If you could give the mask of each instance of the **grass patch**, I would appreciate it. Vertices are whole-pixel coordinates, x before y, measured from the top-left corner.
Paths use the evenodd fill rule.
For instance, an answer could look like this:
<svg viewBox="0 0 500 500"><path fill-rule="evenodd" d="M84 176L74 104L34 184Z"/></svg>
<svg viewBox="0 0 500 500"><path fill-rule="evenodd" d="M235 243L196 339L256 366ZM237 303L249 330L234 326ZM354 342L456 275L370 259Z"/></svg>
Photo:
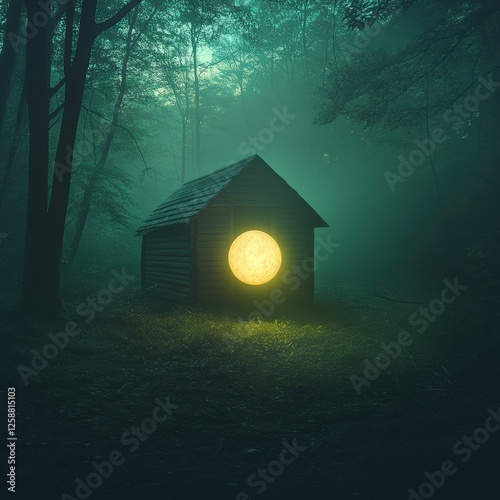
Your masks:
<svg viewBox="0 0 500 500"><path fill-rule="evenodd" d="M240 322L239 312L174 307L131 295L97 316L26 388L21 385L16 369L19 363L29 364L32 348L40 350L48 340L47 333L62 326L10 319L1 331L11 342L2 368L8 380L19 388L18 423L22 444L20 451L23 474L36 479L36 491L44 494L30 497L32 484L23 482L27 498L59 498L63 492L74 493L75 477L85 477L91 470L91 461L105 458L114 449L125 451L120 441L121 434L152 414L156 398L170 397L172 403L180 405L173 415L93 493L92 499L164 498L166 491L175 499L234 499L241 490L255 497L255 490L247 486L247 478L279 456L283 439L295 440L307 450L270 485L263 497L275 499L332 498L404 498L407 486L418 486L424 470L431 470L450 457L453 442L483 423L487 408L499 403L494 385L499 337L483 335L474 319L475 300L464 298L460 308L449 309L424 335L414 335L415 342L357 397L348 378L354 373L361 375L365 358L372 360L380 353L380 342L394 341L400 329L407 328L412 305L387 303L364 292L340 289L305 311L284 311L268 321ZM444 498L484 498L493 489L493 463L487 448L443 489Z"/></svg>

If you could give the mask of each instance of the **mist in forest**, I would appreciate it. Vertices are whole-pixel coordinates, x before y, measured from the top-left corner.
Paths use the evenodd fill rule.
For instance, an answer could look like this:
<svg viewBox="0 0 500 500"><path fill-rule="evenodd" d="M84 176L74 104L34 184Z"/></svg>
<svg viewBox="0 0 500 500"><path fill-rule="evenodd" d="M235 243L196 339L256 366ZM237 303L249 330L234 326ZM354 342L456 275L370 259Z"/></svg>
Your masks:
<svg viewBox="0 0 500 500"><path fill-rule="evenodd" d="M495 136L500 98L494 74L498 36L489 12L497 7L486 1L475 7L459 2L445 2L437 6L420 2L289 2L183 3L169 4L144 2L96 40L90 59L71 165L71 183L62 250L62 280L70 294L74 277L102 272L113 265L116 254L137 270L141 241L133 236L138 223L184 183L251 154L258 154L327 220L329 231L342 248L318 274L318 280L434 278L460 269L480 279L469 256L495 251L493 240L496 169ZM4 52L14 48L9 86L2 121L2 203L1 212L3 293L19 295L22 279L22 258L26 219L29 143L23 63L28 45L22 22L17 35L7 36ZM65 178L70 174L53 159L63 113L64 91L62 87L50 97L49 142L50 168ZM63 21L55 22L50 80L54 89L64 76ZM462 42L461 37L469 22L482 24ZM431 138L435 130L442 130L439 144ZM8 2L2 7L6 27Z"/></svg>
<svg viewBox="0 0 500 500"><path fill-rule="evenodd" d="M111 366L129 366L134 380L144 380L138 352L163 353L149 362L168 380L178 380L161 364L178 355L177 370L202 356L199 350L214 344L255 306L251 303L236 313L224 302L207 311L153 299L141 287L141 237L135 231L152 212L186 183L257 154L329 224L314 231L315 238L335 242L335 251L314 269L315 307L285 337L284 331L296 317L277 307L252 335L272 335L272 349L295 345L282 359L293 364L299 357L297 384L312 384L297 397L327 402L329 387L346 386L351 398L359 395L350 373L363 372L363 358L375 359L380 339L394 340L413 313L443 294L443 286L466 286L460 303L419 322L439 329L440 335L425 337L413 358L400 341L407 372L391 375L389 392L399 390L394 406L416 416L422 391L443 391L442 419L454 422L438 457L451 459L453 440L481 425L489 406L496 408L487 380L494 380L498 339L499 267L500 5L496 0L377 0L191 0L35 1L5 0L0 5L0 303L10 359L4 367L6 384L28 386L24 399L38 401L48 396L53 365L62 381L55 394L71 408L69 386L94 382L87 370L106 370L108 352ZM389 449L381 450L380 468L361 477L351 471L371 459L358 448L344 456L357 435L348 424L384 402L374 383L364 409L346 418L345 436L314 438L305 420L297 425L314 451L319 442L340 450L343 474L338 483L328 478L328 453L320 447L315 463L307 450L295 457L300 484L276 476L276 484L261 477L262 498L390 498L427 498L423 472L440 467L420 448L411 459L413 475L395 460ZM235 439L247 464L228 478L225 459L239 463L225 438L214 445L199 426L191 444L209 442L205 465L213 455L221 470L209 472L193 458L196 481L179 465L177 482L170 477L175 499L256 498L246 477L275 458L295 436L279 434L267 455L259 455L271 438L260 426ZM70 341L66 352L34 378L18 367L31 365L31 349L40 349L57 327L44 321L81 321L89 318L89 337ZM441 487L430 481L437 498L493 498L499 491L486 453L453 484ZM75 494L74 478L88 472L82 464L93 455L70 447L83 437L72 427L65 430L70 465L62 485L45 478L39 499L85 497ZM266 386L250 368L218 367L219 354L207 354L215 370L210 376L201 372L204 363L178 377L227 382L229 394L241 394L231 381L238 378L242 395ZM271 378L273 362L260 349L231 334L230 351L249 348L249 358ZM99 374L121 402L134 406L127 377L115 379L111 371ZM172 397L178 422L196 420L186 386ZM89 301L115 276L125 291L110 295L111 304L88 308ZM96 498L115 499L126 490L128 465L124 465L119 487L110 482L92 491ZM307 360L294 353L307 352L308 324L318 335L328 330L333 336ZM114 415L103 425L116 435L131 424ZM144 467L151 498L157 498L159 475ZM388 487L382 471L392 467L400 472L397 485ZM30 438L37 443L50 421L35 411L40 425ZM162 453L151 446L143 464L159 461ZM457 407L473 407L465 420L455 419ZM380 443L385 431L375 423L373 443ZM116 444L91 448L96 455L110 452ZM318 428L325 425L320 408L311 421ZM460 386L475 369L479 382ZM267 434L259 445L248 440L252 434ZM28 468L33 477L40 476L34 457ZM339 358L334 362L322 358L331 348ZM293 374L283 371L284 394ZM473 351L474 364L465 365L465 353ZM429 398L422 407L433 408L439 401ZM307 367L318 362L317 380ZM214 335L203 345L196 335ZM482 491L478 484L482 471L487 478ZM150 414L134 413L137 423ZM257 405L257 421L266 410ZM423 408L420 423L431 416ZM332 373L332 363L346 374ZM95 355L91 369L85 363ZM472 401L478 392L482 403Z"/></svg>

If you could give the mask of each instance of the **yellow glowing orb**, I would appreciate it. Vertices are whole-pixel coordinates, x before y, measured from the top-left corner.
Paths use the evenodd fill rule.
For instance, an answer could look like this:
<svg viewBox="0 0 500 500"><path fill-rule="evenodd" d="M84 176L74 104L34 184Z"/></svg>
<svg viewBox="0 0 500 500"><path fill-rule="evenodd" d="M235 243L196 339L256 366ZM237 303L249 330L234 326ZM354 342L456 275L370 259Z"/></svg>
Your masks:
<svg viewBox="0 0 500 500"><path fill-rule="evenodd" d="M234 275L241 281L250 285L260 285L268 282L275 277L281 266L282 258L280 249L276 241L268 234L262 231L256 230L252 230L240 234L233 242L229 250L228 259L230 268Z"/></svg>

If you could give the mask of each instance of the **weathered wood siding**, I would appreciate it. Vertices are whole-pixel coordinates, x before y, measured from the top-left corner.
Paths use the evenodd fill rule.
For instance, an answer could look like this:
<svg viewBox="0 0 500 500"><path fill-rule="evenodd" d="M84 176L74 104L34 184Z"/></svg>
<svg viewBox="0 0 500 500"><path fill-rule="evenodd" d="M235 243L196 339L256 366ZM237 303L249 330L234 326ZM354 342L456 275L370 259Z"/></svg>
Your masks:
<svg viewBox="0 0 500 500"><path fill-rule="evenodd" d="M142 253L142 287L153 293L175 301L188 302L193 301L193 291L192 280L193 270L191 232L190 226L178 224L173 226L146 234L143 238Z"/></svg>
<svg viewBox="0 0 500 500"><path fill-rule="evenodd" d="M273 289L281 289L288 300L312 300L314 289L314 273L303 273L307 278L295 278L294 266L302 267L305 259L311 260L314 254L314 228L301 207L292 202L286 190L271 182L266 182L266 177L260 169L252 168L244 172L203 209L195 220L196 230L196 288L197 298L200 302L242 300L248 300L250 308L253 301L268 298ZM253 229L258 229L268 232L276 239L282 251L283 261L280 271L274 279L267 284L256 287L244 284L235 278L229 268L227 257L229 248L233 240L241 233Z"/></svg>
<svg viewBox="0 0 500 500"><path fill-rule="evenodd" d="M305 219L302 210L293 207L278 207L275 211L277 234L282 251L283 260L280 274L284 292L288 300L312 300L314 293L314 272L308 272L313 270L314 258L314 227ZM296 265L300 267L300 272L296 272Z"/></svg>
<svg viewBox="0 0 500 500"><path fill-rule="evenodd" d="M228 207L213 207L209 206L201 213L194 223L196 235L196 295L198 301L203 302L223 301L228 299L232 289L233 277L228 265L228 251L231 240L232 209Z"/></svg>
<svg viewBox="0 0 500 500"><path fill-rule="evenodd" d="M272 292L277 289L281 291L287 302L312 300L314 291L314 225L323 222L298 195L260 159L242 171L205 206L200 205L197 214L188 225L177 223L166 228L147 233L143 236L142 255L142 283L144 288L169 299L182 302L214 302L221 304L235 300L247 304L249 312L259 308L259 304L269 303ZM252 229L262 230L272 235L280 245L283 259L280 271L271 282L258 286L246 285L233 276L228 263L228 253L230 245L238 235Z"/></svg>

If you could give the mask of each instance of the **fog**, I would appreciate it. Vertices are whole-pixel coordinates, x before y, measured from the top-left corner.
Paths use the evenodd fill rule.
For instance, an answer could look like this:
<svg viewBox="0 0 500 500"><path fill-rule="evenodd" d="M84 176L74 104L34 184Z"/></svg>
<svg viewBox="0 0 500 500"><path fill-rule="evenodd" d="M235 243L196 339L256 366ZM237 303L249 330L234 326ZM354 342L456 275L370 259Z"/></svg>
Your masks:
<svg viewBox="0 0 500 500"><path fill-rule="evenodd" d="M123 22L97 41L93 52L75 149L71 193L64 248L69 247L83 191L99 175L76 258L77 268L107 269L118 254L138 271L140 239L133 237L137 224L185 182L252 154L258 154L328 221L330 228L316 231L318 235L328 234L341 245L333 258L318 270L318 281L340 283L344 280L383 282L433 279L459 271L474 274L465 255L478 237L484 245L495 221L486 219L496 196L492 190L497 181L490 141L498 130L496 116L500 100L495 86L486 90L486 100L469 100L470 112L451 111L471 96L494 65L494 54L475 54L473 38L467 48L458 47L445 62L436 59L447 46L442 40L432 42L446 8L445 4L428 17L425 5L403 7L389 1L384 9L367 14L355 3L337 4L337 10L320 2L300 5L247 2L233 6L206 6L206 18L190 18L186 6L142 4L132 32L134 42L125 71L127 79L119 114L112 118L113 103L120 87L127 22ZM2 264L9 277L2 285L6 293L19 293L22 271L21 260L27 190L27 140L25 126L0 215L0 230L4 233ZM4 167L7 163L21 87L22 72L20 62L15 73L1 146ZM118 124L106 163L100 174L92 174L114 118ZM446 140L421 157L417 140L424 146L434 128L442 129ZM418 162L407 177L401 177L397 168L413 153ZM490 46L498 41L498 31L486 23ZM450 3L448 16L460 16L461 3ZM55 52L52 80L57 82L60 56ZM54 142L60 116L54 114L51 133ZM63 266L63 282L71 288L70 271ZM189 25L199 29L195 43L189 37ZM467 231L479 231L478 220L484 229L481 235L465 236ZM466 23L458 17L449 33ZM418 57L416 64L408 65L404 60ZM465 74L473 63L473 75Z"/></svg>
<svg viewBox="0 0 500 500"><path fill-rule="evenodd" d="M23 498L107 499L249 500L269 489L267 498L287 500L405 498L499 499L498 455L488 437L498 413L500 209L500 3L496 0L183 0L7 1L0 2L0 289L1 374L9 398L9 424L10 440L8 484ZM258 289L230 274L225 241L235 233L234 213L204 227L205 247L181 225L157 232L148 248L136 230L153 211L186 183L257 154L329 224L315 229L316 249L326 241L334 251L315 261L314 286L292 303L285 288L264 295L280 277L278 271ZM298 230L287 220L287 240L298 254L312 249L303 223ZM202 284L211 305L178 299L196 298ZM149 271L158 283L142 287ZM286 213L268 210L265 215L292 218ZM238 289L244 305L230 302ZM163 286L171 295L154 296ZM211 257L197 267L204 251ZM225 283L220 297L215 282ZM283 262L275 250L272 263Z"/></svg>

